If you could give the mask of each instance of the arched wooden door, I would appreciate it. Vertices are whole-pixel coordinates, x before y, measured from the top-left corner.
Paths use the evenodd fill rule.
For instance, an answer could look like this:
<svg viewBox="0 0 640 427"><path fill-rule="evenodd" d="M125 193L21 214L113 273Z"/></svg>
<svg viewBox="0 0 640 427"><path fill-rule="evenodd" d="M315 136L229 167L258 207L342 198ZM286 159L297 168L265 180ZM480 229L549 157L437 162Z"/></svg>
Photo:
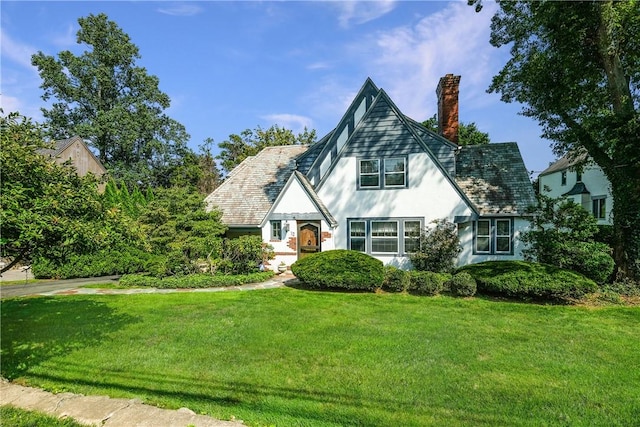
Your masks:
<svg viewBox="0 0 640 427"><path fill-rule="evenodd" d="M298 222L298 258L300 259L310 254L320 251L320 221L307 221L305 222Z"/></svg>

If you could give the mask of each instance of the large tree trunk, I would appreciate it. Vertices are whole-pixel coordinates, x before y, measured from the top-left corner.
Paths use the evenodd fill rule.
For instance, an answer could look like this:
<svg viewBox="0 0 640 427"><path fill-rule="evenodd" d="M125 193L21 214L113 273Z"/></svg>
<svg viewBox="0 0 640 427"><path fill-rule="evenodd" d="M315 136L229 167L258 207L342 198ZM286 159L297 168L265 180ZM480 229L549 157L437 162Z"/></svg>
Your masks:
<svg viewBox="0 0 640 427"><path fill-rule="evenodd" d="M618 278L627 278L640 283L640 166L627 165L626 167L619 167L617 171L609 172L608 176L611 183L614 202L613 213L614 242L613 247Z"/></svg>

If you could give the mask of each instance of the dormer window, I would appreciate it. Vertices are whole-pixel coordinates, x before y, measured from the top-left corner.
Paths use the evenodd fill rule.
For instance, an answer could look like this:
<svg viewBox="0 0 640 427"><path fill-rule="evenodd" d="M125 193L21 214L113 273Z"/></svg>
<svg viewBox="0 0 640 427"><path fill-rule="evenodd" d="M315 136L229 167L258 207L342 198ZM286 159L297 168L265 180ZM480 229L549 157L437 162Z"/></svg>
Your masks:
<svg viewBox="0 0 640 427"><path fill-rule="evenodd" d="M407 188L407 159L404 157L395 157L393 158L369 159L360 159L358 162L358 189L376 189Z"/></svg>

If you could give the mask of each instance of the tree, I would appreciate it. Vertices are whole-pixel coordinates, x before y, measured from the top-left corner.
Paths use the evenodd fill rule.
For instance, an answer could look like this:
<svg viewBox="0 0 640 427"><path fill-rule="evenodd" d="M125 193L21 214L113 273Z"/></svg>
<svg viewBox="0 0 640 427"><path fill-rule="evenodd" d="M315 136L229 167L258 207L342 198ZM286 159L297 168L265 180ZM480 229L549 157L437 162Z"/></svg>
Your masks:
<svg viewBox="0 0 640 427"><path fill-rule="evenodd" d="M57 59L40 52L32 56L32 64L37 67L42 80L43 100L56 99L50 110L42 109L52 139L62 139L77 135L88 141L98 152L98 156L114 178L123 178L135 182L140 181L149 185L168 185L165 178L167 169L175 167L189 150L185 145L189 137L183 125L162 113L170 106L170 98L158 88L159 78L148 74L145 68L136 66L135 61L140 58L139 50L122 30L104 14L92 15L79 19L80 29L77 34L77 43L87 45L90 49L77 56L67 50L60 52Z"/></svg>
<svg viewBox="0 0 640 427"><path fill-rule="evenodd" d="M226 227L221 221L221 213L217 211L206 212L203 198L200 193L189 187L173 187L166 189L155 189L154 198L141 208L141 212L138 220L141 230L145 233L154 253L166 255L168 259L168 263L164 270L155 273L161 275L193 272L195 267L195 261L207 258L219 245L222 234L226 231Z"/></svg>
<svg viewBox="0 0 640 427"><path fill-rule="evenodd" d="M488 144L490 140L488 133L481 132L473 121L472 122L468 124L460 123L459 128L459 145L465 146L470 145ZM438 133L438 124L436 114L423 122L421 124L433 132Z"/></svg>
<svg viewBox="0 0 640 427"><path fill-rule="evenodd" d="M106 220L97 190L97 179L91 174L79 178L74 168L68 165L61 165L39 153L40 149L51 148L51 144L44 143L42 127L15 112L5 116L0 117L0 168L2 175L0 183L0 230L2 254L12 260L1 271L8 270L21 261L47 253L62 257L71 252L81 253L88 252L110 243L112 236L104 225Z"/></svg>
<svg viewBox="0 0 640 427"><path fill-rule="evenodd" d="M544 137L554 141L553 147L556 154L575 153L585 150L593 161L602 168L611 184L613 199L614 258L618 272L622 277L640 280L640 1L608 1L565 2L537 1L499 2L499 10L493 18L491 28L491 42L494 47L510 46L511 58L500 72L493 78L489 91L499 93L503 101L525 104L521 114L537 119L542 128ZM481 0L468 0L478 9L482 7Z"/></svg>
<svg viewBox="0 0 640 427"><path fill-rule="evenodd" d="M522 241L528 245L523 252L526 259L578 272L601 284L609 279L614 269L614 263L610 254L611 250L607 244L595 241L599 231L599 227L595 218L581 206L570 200L552 198L538 194L538 206L532 208L532 228L523 234Z"/></svg>
<svg viewBox="0 0 640 427"><path fill-rule="evenodd" d="M455 266L455 261L457 257L462 250L459 239L456 225L444 219L440 219L432 221L434 227L427 227L421 231L419 238L419 249L409 254L410 259L415 269L419 271L444 272L451 272Z"/></svg>
<svg viewBox="0 0 640 427"><path fill-rule="evenodd" d="M221 165L224 171L228 173L245 159L256 154L266 147L273 146L291 145L300 144L310 144L316 141L316 134L315 130L308 131L306 127L303 132L296 136L291 130L275 125L264 131L259 125L255 130L247 129L243 131L240 135L234 134L230 135L228 140L218 144L221 151L216 158L221 160Z"/></svg>

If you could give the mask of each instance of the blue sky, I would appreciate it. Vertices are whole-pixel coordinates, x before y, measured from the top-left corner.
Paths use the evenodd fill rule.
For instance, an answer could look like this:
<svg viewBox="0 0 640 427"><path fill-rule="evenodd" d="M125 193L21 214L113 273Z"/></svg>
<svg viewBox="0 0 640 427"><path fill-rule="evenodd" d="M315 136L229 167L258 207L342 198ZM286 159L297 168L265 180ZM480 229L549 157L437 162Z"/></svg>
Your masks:
<svg viewBox="0 0 640 427"><path fill-rule="evenodd" d="M160 89L172 99L167 114L184 125L191 136L189 145L195 150L207 138L214 138L215 145L246 129L267 128L275 124L300 133L306 125L321 137L334 127L368 76L387 92L403 113L421 122L437 112L435 89L440 77L448 73L461 75L460 94L460 120L466 123L475 122L480 130L489 133L492 142L518 141L528 171L540 172L555 158L536 121L518 115L521 106L500 102L499 95L486 92L492 78L509 59L508 48L496 49L489 44L490 19L497 6L487 0L481 13L466 5L466 1L257 1L192 1L188 2L118 1L1 1L0 5L1 40L0 103L5 113L15 111L41 122L41 80L30 59L38 50L53 56L66 49L79 55L87 47L76 44L77 20L90 14L104 13L124 31L139 48L141 57L136 63L160 79Z"/></svg>

